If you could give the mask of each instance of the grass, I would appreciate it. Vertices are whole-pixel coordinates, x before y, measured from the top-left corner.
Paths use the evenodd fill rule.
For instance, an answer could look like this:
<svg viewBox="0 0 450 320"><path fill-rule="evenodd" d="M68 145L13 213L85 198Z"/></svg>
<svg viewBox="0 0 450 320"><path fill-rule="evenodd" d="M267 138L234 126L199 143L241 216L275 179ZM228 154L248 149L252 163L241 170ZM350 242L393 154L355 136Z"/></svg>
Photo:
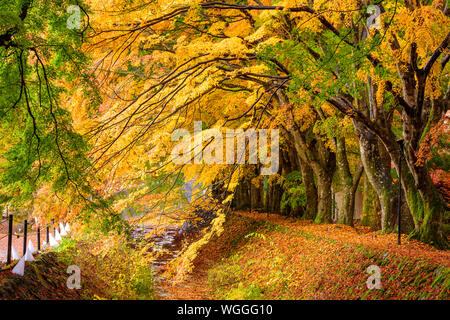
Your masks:
<svg viewBox="0 0 450 320"><path fill-rule="evenodd" d="M88 282L94 286L102 288L101 293L86 293L88 299L155 299L154 286L154 276L151 264L151 258L144 254L144 251L130 245L124 236L110 234L110 235L76 239L65 238L57 249L59 259L67 265L76 265L80 268L82 277L82 282Z"/></svg>

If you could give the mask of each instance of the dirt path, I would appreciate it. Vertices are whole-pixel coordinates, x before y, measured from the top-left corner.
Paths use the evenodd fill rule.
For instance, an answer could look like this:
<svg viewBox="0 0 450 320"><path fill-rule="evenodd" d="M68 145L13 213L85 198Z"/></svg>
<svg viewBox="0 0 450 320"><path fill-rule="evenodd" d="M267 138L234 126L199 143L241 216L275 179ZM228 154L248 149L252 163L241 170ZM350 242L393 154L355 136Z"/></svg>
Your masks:
<svg viewBox="0 0 450 320"><path fill-rule="evenodd" d="M231 214L225 225L225 230L220 237L215 237L201 249L193 263L194 265L193 272L187 276L181 281L176 283L163 279L158 283L158 287L162 288L167 294L159 297L159 299L170 300L203 300L214 299L214 294L208 284L208 270L213 266L238 248L243 243L246 241L245 236L256 229L257 225L254 219L240 216L240 215Z"/></svg>

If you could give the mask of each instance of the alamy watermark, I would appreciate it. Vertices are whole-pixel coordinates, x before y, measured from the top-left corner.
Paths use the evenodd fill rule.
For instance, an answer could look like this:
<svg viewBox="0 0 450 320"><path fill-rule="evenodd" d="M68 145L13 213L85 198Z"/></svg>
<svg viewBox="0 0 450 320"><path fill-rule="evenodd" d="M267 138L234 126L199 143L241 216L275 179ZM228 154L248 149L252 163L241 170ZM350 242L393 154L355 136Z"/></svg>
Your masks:
<svg viewBox="0 0 450 320"><path fill-rule="evenodd" d="M193 135L189 130L183 129L177 129L172 133L171 140L173 142L179 141L172 150L171 157L173 162L178 165L182 165L191 163L198 164L246 164L246 152L248 144L248 164L258 164L258 158L262 166L261 171L261 175L272 175L277 173L279 169L279 129L249 129L245 130L239 129L226 129L224 136L221 130L215 128L202 130L202 121L194 121L194 130ZM225 147L225 156L224 153L224 145ZM270 148L270 156L268 151Z"/></svg>
<svg viewBox="0 0 450 320"><path fill-rule="evenodd" d="M367 22L367 26L370 30L371 28L380 29L381 27L381 16L380 18L381 13L381 9L379 5L369 5L367 8L367 13L372 14L368 17Z"/></svg>
<svg viewBox="0 0 450 320"><path fill-rule="evenodd" d="M370 265L367 269L367 273L371 274L367 280L366 283L368 289L382 289L381 280L381 270L378 266L374 265Z"/></svg>
<svg viewBox="0 0 450 320"><path fill-rule="evenodd" d="M71 274L68 278L66 282L67 287L72 290L75 289L81 289L81 272L80 268L76 265L70 265L67 269L66 273Z"/></svg>
<svg viewBox="0 0 450 320"><path fill-rule="evenodd" d="M80 30L81 28L81 8L77 5L72 5L67 8L67 13L71 14L67 20L67 27L71 30L75 30L73 29Z"/></svg>

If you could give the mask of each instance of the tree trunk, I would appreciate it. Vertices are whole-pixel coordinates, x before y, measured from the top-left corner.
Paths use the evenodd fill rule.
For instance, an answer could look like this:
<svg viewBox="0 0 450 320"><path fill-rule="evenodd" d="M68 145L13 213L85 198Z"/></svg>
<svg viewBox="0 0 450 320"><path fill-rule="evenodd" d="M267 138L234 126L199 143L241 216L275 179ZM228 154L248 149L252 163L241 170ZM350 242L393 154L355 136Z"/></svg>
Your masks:
<svg viewBox="0 0 450 320"><path fill-rule="evenodd" d="M374 231L379 230L381 225L380 220L380 215L377 213L381 211L381 209L379 201L378 196L373 188L366 175L364 177L364 183L363 192L364 196L363 201L363 215L361 219L361 225L370 227Z"/></svg>
<svg viewBox="0 0 450 320"><path fill-rule="evenodd" d="M327 172L323 171L317 174L318 187L318 211L316 217L314 221L316 223L332 223L332 194L331 189L332 179Z"/></svg>
<svg viewBox="0 0 450 320"><path fill-rule="evenodd" d="M332 223L332 207L331 184L336 168L336 156L325 144L322 136L318 136L311 130L303 133L293 117L292 111L288 113L289 121L288 128L298 155L302 160L310 165L317 179L318 201L317 210L317 214L314 221L317 223ZM285 93L279 89L277 96L281 105L287 105L289 101Z"/></svg>
<svg viewBox="0 0 450 320"><path fill-rule="evenodd" d="M305 189L306 203L306 209L304 219L309 220L314 220L318 211L318 194L317 189L314 182L314 174L312 169L307 163L303 161L299 158L300 167L302 175L302 181Z"/></svg>
<svg viewBox="0 0 450 320"><path fill-rule="evenodd" d="M422 222L417 233L417 237L422 241L435 245L441 248L447 248L447 241L443 229L443 217L446 210L444 203L440 195L437 191L426 167L417 167L415 170L418 176L419 182L418 187L420 195L423 201L423 213Z"/></svg>
<svg viewBox="0 0 450 320"><path fill-rule="evenodd" d="M262 204L260 185L256 186L252 183L251 184L251 206L253 210L260 209Z"/></svg>
<svg viewBox="0 0 450 320"><path fill-rule="evenodd" d="M273 193L272 200L272 204L271 209L272 213L280 213L281 195L282 195L281 186L278 184L274 182L272 185L272 195Z"/></svg>
<svg viewBox="0 0 450 320"><path fill-rule="evenodd" d="M340 224L344 224L349 226L353 226L354 207L355 203L355 193L352 192L352 187L348 185L345 185L342 190L343 193L341 209L339 212L338 223Z"/></svg>
<svg viewBox="0 0 450 320"><path fill-rule="evenodd" d="M266 190L265 191L265 211L268 213L270 213L272 197L272 191L271 184L269 183Z"/></svg>
<svg viewBox="0 0 450 320"><path fill-rule="evenodd" d="M345 142L345 138L341 137L335 139L336 155L336 159L338 170L338 172L342 187L343 198L342 199L342 204L338 219L338 223L353 226L354 215L355 207L355 198L356 192L363 169L362 165L359 166L356 173L355 172L355 177L352 176L348 162Z"/></svg>
<svg viewBox="0 0 450 320"><path fill-rule="evenodd" d="M393 185L392 178L390 174L390 167L386 167L380 155L378 140L377 136L357 123L354 123L356 128L360 144L360 149L361 157L367 177L378 196L381 208L381 229L383 233L385 233L393 231L393 227L390 222L393 214L394 203L396 199L396 194Z"/></svg>

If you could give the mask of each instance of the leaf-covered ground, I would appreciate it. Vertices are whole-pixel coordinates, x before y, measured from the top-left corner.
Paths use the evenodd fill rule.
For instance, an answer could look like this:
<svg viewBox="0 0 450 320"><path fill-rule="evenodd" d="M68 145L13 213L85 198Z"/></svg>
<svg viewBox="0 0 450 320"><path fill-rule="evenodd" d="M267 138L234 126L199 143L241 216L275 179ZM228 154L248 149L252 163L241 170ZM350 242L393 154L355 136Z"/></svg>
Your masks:
<svg viewBox="0 0 450 320"><path fill-rule="evenodd" d="M19 276L12 273L11 269L5 270L0 272L0 299L43 300L75 300L92 299L94 295L106 296L104 290L97 280L90 276L89 274L83 273L80 290L74 289L69 289L66 284L69 274L67 274L67 264L56 252L48 252L35 257L35 262L27 262L26 264L24 276Z"/></svg>
<svg viewBox="0 0 450 320"><path fill-rule="evenodd" d="M450 252L437 250L430 246L403 237L401 246L397 245L396 234L382 235L362 227L352 228L339 225L315 225L310 222L288 219L280 216L255 213L239 212L230 215L226 224L224 233L203 248L194 262L194 272L182 282L174 284L166 283L162 284L169 294L168 299L449 299L450 285ZM366 283L370 275L366 272L369 265L377 265L381 270L382 289L368 290Z"/></svg>

